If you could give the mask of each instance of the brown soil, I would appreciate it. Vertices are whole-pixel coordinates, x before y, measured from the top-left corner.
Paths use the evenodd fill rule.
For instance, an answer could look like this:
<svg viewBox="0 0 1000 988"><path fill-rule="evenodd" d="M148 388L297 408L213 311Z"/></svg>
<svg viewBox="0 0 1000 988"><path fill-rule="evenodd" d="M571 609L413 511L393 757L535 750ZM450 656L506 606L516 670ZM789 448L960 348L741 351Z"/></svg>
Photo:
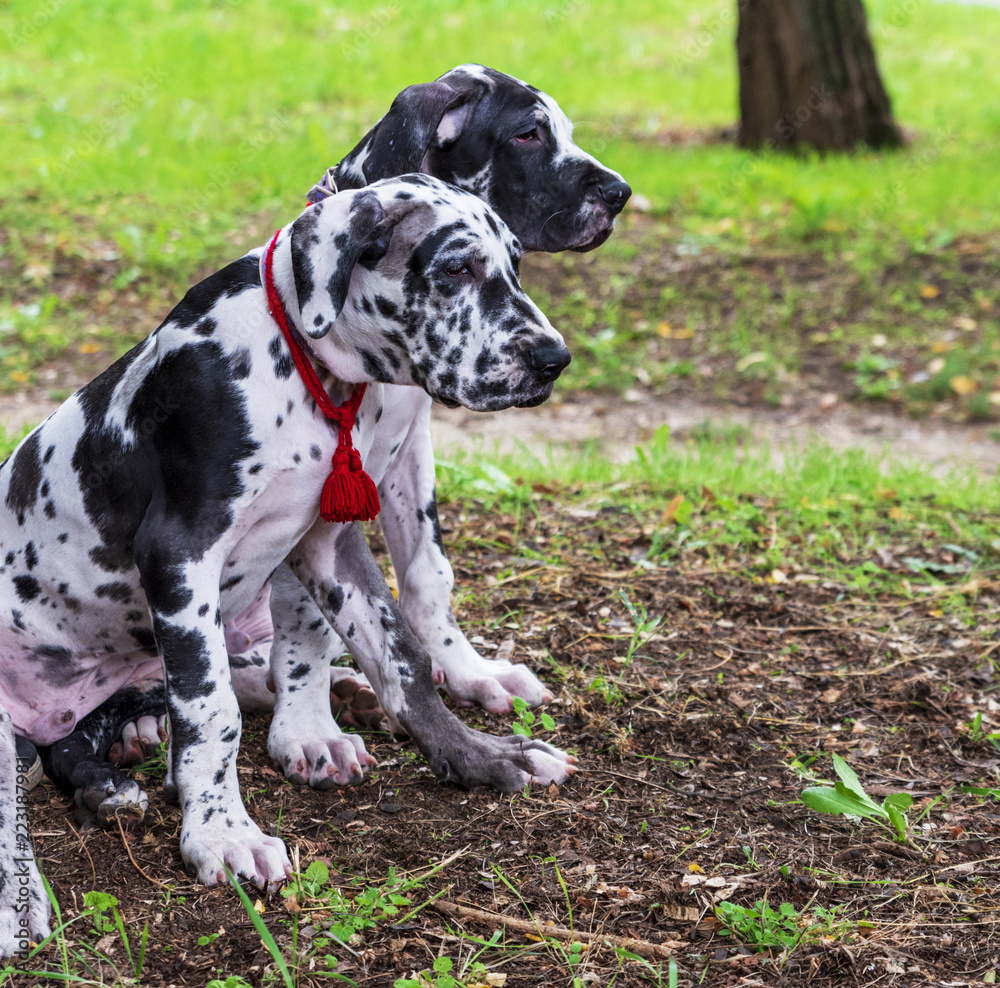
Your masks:
<svg viewBox="0 0 1000 988"><path fill-rule="evenodd" d="M995 784L1000 752L962 727L981 710L983 731L999 729L989 655L1000 640L996 583L983 579L969 592L970 626L942 615L935 593L918 603L864 598L834 584L760 581L692 552L681 571L636 569L636 550L649 542L633 515L563 508L544 491L525 519L481 514L471 505L452 505L443 515L460 588L476 592L459 611L465 627L492 645L514 636L516 653L557 689L555 742L578 753L581 770L563 786L511 796L463 791L432 779L412 747L369 736L378 764L363 785L328 794L292 788L267 765L265 716L247 717L239 774L251 814L267 829L281 834L302 862L324 859L346 889L351 875L375 885L393 868L420 872L436 861L449 863L411 896L416 904L432 897L522 922L481 958L518 987L572 984L564 952L540 942L550 925L596 934L574 973L585 984L610 984L620 964L605 935L634 938L652 956L676 956L682 985L905 986L980 984L1000 963L1000 811L996 800L961 793L961 783ZM44 785L32 795L32 827L38 852L67 919L79 912L85 891L96 888L118 896L134 943L146 921L151 929L143 985L203 986L221 970L260 983L272 963L232 890L199 888L186 879L177 848L180 813L153 785L148 819L139 834L76 834L67 800ZM430 906L396 927L384 922L348 949L326 948L341 960L337 970L361 985L384 985L429 967L438 955L469 958L460 934L488 939L499 921L470 914L445 916ZM876 800L901 789L914 795L909 843L899 843L875 825L816 815L796 801L805 784L790 766L795 758L829 778L831 751L845 756ZM789 958L724 935L712 905L723 898L746 906L765 898L814 918L816 906L840 907L845 926L827 938L808 936ZM624 663L631 627L617 594L623 585L664 621L659 634ZM264 902L264 918L290 958L289 915L276 896ZM100 943L122 978L129 972L120 938L108 935ZM460 711L464 720L507 733L511 719ZM629 960L614 984L638 986L649 969ZM299 946L323 928L323 912L309 914ZM559 561L524 560L515 547L527 547ZM94 964L94 975L116 984L113 967ZM19 975L15 988L48 982ZM95 942L80 924L70 938ZM541 934L527 933L522 923L534 920ZM223 931L204 947L196 939ZM303 972L302 985L322 982Z"/></svg>

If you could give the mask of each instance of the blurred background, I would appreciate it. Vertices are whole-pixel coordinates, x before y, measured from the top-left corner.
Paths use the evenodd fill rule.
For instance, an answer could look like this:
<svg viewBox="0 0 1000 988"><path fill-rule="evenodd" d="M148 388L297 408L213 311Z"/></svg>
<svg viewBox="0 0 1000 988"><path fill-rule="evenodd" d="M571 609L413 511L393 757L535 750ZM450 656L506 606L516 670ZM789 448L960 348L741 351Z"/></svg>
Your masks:
<svg viewBox="0 0 1000 988"><path fill-rule="evenodd" d="M831 124L820 76L817 107L791 93L792 114L774 113L769 88L800 84L771 77L768 62L794 75L803 53L793 39L772 44L791 5L677 0L332 4L165 0L143 4L16 0L0 5L0 123L5 151L0 203L0 385L0 412L11 430L34 420L153 328L192 281L256 244L296 214L310 185L357 142L406 85L431 79L463 61L479 61L525 79L553 95L576 123L577 142L626 176L636 192L613 240L595 254L537 258L526 268L525 285L569 341L574 358L546 415L558 417L559 400L576 400L565 438L639 439L663 421L685 430L709 418L779 430L802 423L840 444L889 437L939 460L955 452L994 469L992 422L1000 416L997 239L1000 160L1000 12L994 5L924 0L868 0L864 7L828 0L816 8L855 8L866 15L896 139L873 151L848 132L845 153L812 149ZM741 102L736 42L739 17L754 18L743 52L757 69L744 80L744 114L756 112L757 140L738 139ZM834 24L850 62L857 24ZM980 423L978 431L947 432L954 423ZM488 437L510 428L476 424ZM621 430L602 421L621 412ZM470 428L460 415L442 424Z"/></svg>

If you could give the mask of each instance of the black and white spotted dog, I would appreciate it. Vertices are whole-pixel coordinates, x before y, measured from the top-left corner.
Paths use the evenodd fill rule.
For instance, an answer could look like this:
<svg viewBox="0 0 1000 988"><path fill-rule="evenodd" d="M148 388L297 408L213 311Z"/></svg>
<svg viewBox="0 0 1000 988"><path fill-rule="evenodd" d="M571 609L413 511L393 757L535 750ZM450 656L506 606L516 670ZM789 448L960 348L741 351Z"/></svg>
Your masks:
<svg viewBox="0 0 1000 988"><path fill-rule="evenodd" d="M246 609L273 575L276 707L271 730L272 748L308 759L313 783L355 781L371 761L360 738L340 732L329 709L329 657L313 648L308 631L322 617L351 648L392 722L415 739L438 777L511 791L531 781L560 782L572 771L572 757L538 740L491 737L467 728L446 709L431 679L431 661L394 601L358 525L318 521L318 504L338 436L309 396L267 305L258 249L194 287L154 333L65 403L21 443L0 471L0 606L9 619L0 630L0 955L47 932L47 906L15 806L14 732L48 745L122 688L158 676L162 659L171 731L170 774L182 807L181 853L190 872L209 885L223 880L223 865L263 886L284 879L291 868L283 844L253 824L240 798L236 767L241 725L229 671L225 625ZM370 382L352 437L372 475L384 476L409 427L385 427L386 385L417 385L435 401L482 410L543 402L569 357L561 338L518 285L519 242L481 199L422 174L339 193L309 208L280 232L274 254L274 280L284 308L336 404L346 399L356 382Z"/></svg>
<svg viewBox="0 0 1000 988"><path fill-rule="evenodd" d="M478 64L457 67L431 83L411 86L398 95L388 113L313 191L316 199L332 188L355 188L402 173L423 171L476 194L490 204L530 251L590 250L606 240L631 191L623 179L574 144L572 125L552 97L512 77ZM513 695L536 705L551 696L526 665L482 658L459 628L449 606L453 580L437 520L430 425L431 399L422 390L388 385L380 432L393 437L394 454L373 472L385 505L380 520L397 576L400 607L416 637L431 655L434 681L461 705L478 704L495 713L510 710ZM100 772L80 765L96 757L101 762L131 705L135 722L125 724L125 761L138 761L159 740L156 690L119 698L110 708L95 715L82 734L71 739L47 768L88 808L104 804L99 817L133 803L132 788L116 797ZM266 682L272 639L271 606L266 588L251 607L226 626L236 694L244 711L272 709L275 698ZM346 723L379 723L380 713L364 679L351 669L333 667L334 693L344 697ZM336 658L345 648L320 615L300 633L303 646ZM310 767L284 750L272 750L292 781L310 781Z"/></svg>

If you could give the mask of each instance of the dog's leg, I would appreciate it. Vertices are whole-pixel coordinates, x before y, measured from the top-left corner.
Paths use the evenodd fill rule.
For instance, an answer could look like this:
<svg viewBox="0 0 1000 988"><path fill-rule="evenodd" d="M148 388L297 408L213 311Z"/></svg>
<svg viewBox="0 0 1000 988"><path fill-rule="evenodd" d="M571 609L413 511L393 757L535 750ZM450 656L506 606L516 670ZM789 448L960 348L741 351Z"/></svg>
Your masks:
<svg viewBox="0 0 1000 988"><path fill-rule="evenodd" d="M366 728L379 728L383 718L375 695L365 676L354 669L330 664L346 651L345 645L286 566L282 565L273 576L274 587L283 587L281 603L272 596L272 617L280 655L298 655L292 665L297 667L305 655L309 656L309 662L325 663L327 667L327 701L339 725ZM270 666L276 690L278 677L275 673L279 665L288 666L272 650ZM283 628L284 640L278 630L280 623L291 620L291 627ZM287 753L283 745L273 738L277 750ZM290 638L295 640L292 652L288 652ZM302 692L303 684L297 684L296 692Z"/></svg>
<svg viewBox="0 0 1000 988"><path fill-rule="evenodd" d="M364 767L374 763L360 736L344 734L334 721L330 700L330 678L322 634L333 635L332 630L308 593L287 567L279 567L273 577L272 597L275 617L275 641L272 653L272 672L277 696L269 735L268 750L276 765L292 783L323 789L360 782ZM376 698L371 694L372 706L377 704ZM321 635L321 642L315 641L315 634Z"/></svg>
<svg viewBox="0 0 1000 988"><path fill-rule="evenodd" d="M0 705L0 959L28 953L32 941L40 941L49 935L49 903L33 854L27 822L27 792L22 792L18 782L21 772L17 763L15 738L10 714Z"/></svg>
<svg viewBox="0 0 1000 988"><path fill-rule="evenodd" d="M131 827L142 821L148 805L148 798L145 792L113 763L116 757L119 764L138 764L167 734L160 726L166 705L162 680L149 680L122 688L78 723L72 734L43 750L46 773L63 791L73 795L78 823L85 829L110 826L118 818ZM121 748L124 733L124 750L111 755L113 747Z"/></svg>
<svg viewBox="0 0 1000 988"><path fill-rule="evenodd" d="M181 852L189 873L210 886L225 881L225 867L262 887L285 879L292 869L283 842L264 834L250 818L240 797L236 763L241 733L240 713L231 683L224 630L220 614L220 574L228 548L217 541L212 554L205 552L196 560L180 550L191 537L166 518L148 515L135 539L135 554L164 667L170 731L169 764L182 809Z"/></svg>
<svg viewBox="0 0 1000 988"><path fill-rule="evenodd" d="M437 514L434 483L434 457L430 434L431 398L420 394L421 408L394 461L389 466L379 488L383 506L380 519L397 577L400 607L415 635L431 655L434 681L462 706L477 704L494 713L511 710L513 696L519 696L533 707L553 697L526 665L484 658L475 650L457 624L450 607L450 595L454 582L453 572L445 554Z"/></svg>
<svg viewBox="0 0 1000 988"><path fill-rule="evenodd" d="M428 759L433 773L466 786L490 785L503 791L515 791L530 782L562 782L573 770L574 758L542 741L515 735L499 739L468 728L446 708L432 681L430 658L413 634L387 586L358 525L330 526L321 521L309 531L289 557L290 567L310 593L327 619L350 645L354 655L374 687L386 715L412 737Z"/></svg>

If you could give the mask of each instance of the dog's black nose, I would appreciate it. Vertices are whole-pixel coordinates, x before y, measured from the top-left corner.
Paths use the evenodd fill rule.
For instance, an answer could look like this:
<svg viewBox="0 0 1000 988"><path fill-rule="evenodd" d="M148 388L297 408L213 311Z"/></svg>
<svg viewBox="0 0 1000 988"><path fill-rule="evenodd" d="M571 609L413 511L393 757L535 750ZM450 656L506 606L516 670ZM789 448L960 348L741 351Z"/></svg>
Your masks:
<svg viewBox="0 0 1000 988"><path fill-rule="evenodd" d="M609 205L616 209L621 209L629 199L632 193L630 186L626 182L619 180L615 180L599 185L599 192L603 200Z"/></svg>
<svg viewBox="0 0 1000 988"><path fill-rule="evenodd" d="M561 343L547 342L528 352L527 357L528 366L543 382L554 381L571 361L571 356L567 348Z"/></svg>

